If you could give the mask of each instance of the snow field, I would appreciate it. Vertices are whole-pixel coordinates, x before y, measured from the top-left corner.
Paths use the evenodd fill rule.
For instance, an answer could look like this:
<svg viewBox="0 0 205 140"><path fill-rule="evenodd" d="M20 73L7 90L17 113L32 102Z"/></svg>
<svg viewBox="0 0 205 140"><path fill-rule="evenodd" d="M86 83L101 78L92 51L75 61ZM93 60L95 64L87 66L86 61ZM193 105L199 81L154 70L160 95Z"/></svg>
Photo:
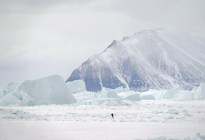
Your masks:
<svg viewBox="0 0 205 140"><path fill-rule="evenodd" d="M55 121L50 122L46 121L0 121L1 140L13 140L11 139L20 140L64 140L204 140L205 136L204 135L205 125L201 125L200 123L190 123L192 122L184 123L161 123L151 122L153 123L144 122L138 123L140 122L71 122L63 121L65 122L59 121L55 122Z"/></svg>
<svg viewBox="0 0 205 140"><path fill-rule="evenodd" d="M95 121L104 122L156 122L164 123L175 122L200 122L205 124L205 101L183 101L185 102L179 101L148 101L134 102L122 100L121 101L117 100L108 100L99 106L99 104L95 105L94 104L90 105L89 104L85 105L74 104L72 105L54 105L42 106L20 107L22 106L17 107L13 106L14 107L0 107L0 120L21 120L38 121L42 120L51 121L80 121L91 122ZM115 118L112 119L110 113L114 113Z"/></svg>

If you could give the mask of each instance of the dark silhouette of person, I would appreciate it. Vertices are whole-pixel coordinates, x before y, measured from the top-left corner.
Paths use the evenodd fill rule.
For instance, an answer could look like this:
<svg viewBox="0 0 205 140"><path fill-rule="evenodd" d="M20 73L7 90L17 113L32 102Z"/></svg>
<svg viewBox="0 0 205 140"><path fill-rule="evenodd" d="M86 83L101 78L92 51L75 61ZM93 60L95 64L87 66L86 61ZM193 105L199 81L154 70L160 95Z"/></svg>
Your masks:
<svg viewBox="0 0 205 140"><path fill-rule="evenodd" d="M114 118L114 114L113 113L111 114L112 118Z"/></svg>

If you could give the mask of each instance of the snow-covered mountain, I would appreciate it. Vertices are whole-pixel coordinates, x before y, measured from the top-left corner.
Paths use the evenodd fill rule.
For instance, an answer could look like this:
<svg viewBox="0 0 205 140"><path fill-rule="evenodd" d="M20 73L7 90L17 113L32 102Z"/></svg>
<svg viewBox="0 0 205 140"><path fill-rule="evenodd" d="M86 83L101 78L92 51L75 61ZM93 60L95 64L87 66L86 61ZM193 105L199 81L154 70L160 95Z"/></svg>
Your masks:
<svg viewBox="0 0 205 140"><path fill-rule="evenodd" d="M78 68L73 71L67 82L78 80L83 80L86 86L86 90L91 91L101 91L102 87L109 88L125 87L132 90L143 91L150 89L168 89L174 87L174 88L189 89L199 85L201 82L205 82L205 39L202 35L194 34L189 32L163 29L157 29L155 30L143 30L131 36L125 37L120 41L115 40L101 53L91 57Z"/></svg>

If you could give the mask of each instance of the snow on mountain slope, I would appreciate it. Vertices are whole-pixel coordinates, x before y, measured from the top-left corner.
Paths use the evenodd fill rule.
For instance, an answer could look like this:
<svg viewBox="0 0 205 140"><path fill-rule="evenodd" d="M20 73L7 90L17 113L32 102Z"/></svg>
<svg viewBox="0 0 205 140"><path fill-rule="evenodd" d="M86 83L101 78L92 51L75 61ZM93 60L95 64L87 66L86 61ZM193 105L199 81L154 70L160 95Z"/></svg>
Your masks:
<svg viewBox="0 0 205 140"><path fill-rule="evenodd" d="M183 31L173 31L165 29L158 29L154 30L145 30L137 33L131 36L125 37L120 41L115 40L107 47L105 51L90 58L86 61L78 68L73 71L67 82L78 80L84 80L87 91L101 91L102 87L114 89L118 87L125 87L131 89L131 90L144 91L151 89L167 89L172 88L191 89L195 86L199 86L200 83L205 82L205 38L195 34Z"/></svg>
<svg viewBox="0 0 205 140"><path fill-rule="evenodd" d="M5 89L1 88L4 92L2 92L2 96L0 98L0 105L30 105L59 104L66 104L75 103L76 99L70 93L67 86L63 79L60 76L56 75L55 75L47 77L36 80L31 80L25 81L18 86L13 86L13 84L8 84Z"/></svg>

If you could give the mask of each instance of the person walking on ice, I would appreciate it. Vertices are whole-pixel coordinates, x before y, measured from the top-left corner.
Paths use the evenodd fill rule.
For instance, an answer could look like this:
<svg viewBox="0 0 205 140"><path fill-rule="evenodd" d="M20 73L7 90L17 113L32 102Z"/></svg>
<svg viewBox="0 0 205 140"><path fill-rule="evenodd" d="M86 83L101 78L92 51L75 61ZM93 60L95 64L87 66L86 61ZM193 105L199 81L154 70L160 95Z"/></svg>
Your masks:
<svg viewBox="0 0 205 140"><path fill-rule="evenodd" d="M111 117L114 118L114 114L112 113L111 112Z"/></svg>

